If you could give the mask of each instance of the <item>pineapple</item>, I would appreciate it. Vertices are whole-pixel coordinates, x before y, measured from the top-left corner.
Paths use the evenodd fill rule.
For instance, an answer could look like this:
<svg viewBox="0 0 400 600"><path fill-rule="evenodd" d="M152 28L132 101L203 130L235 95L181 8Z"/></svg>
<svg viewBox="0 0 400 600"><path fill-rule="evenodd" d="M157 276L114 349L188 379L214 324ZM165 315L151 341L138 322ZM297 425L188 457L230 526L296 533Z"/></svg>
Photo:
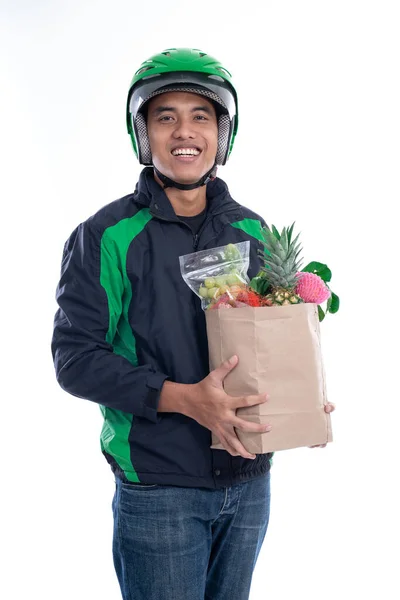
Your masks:
<svg viewBox="0 0 400 600"><path fill-rule="evenodd" d="M272 232L266 227L262 228L263 239L261 242L264 247L264 251L259 251L264 263L259 274L262 278L268 280L268 293L264 297L263 304L267 306L279 306L303 303L302 297L295 293L295 288L297 284L297 276L301 263L298 257L301 251L300 244L297 244L298 236L292 241L293 224L289 229L283 228L281 235L276 228L272 225Z"/></svg>

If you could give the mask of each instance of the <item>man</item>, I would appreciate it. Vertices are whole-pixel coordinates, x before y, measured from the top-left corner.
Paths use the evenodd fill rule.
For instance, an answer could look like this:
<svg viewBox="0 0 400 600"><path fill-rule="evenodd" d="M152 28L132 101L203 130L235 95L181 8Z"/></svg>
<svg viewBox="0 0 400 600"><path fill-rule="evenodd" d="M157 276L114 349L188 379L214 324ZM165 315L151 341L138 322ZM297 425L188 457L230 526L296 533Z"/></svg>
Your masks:
<svg viewBox="0 0 400 600"><path fill-rule="evenodd" d="M77 227L65 245L57 299L60 307L56 315L52 348L58 382L69 393L99 403L104 417L100 446L115 475L113 558L124 600L247 600L252 575L267 528L269 516L271 454L251 455L240 442L234 430L261 432L267 428L236 417L236 408L266 402L266 394L237 398L225 394L222 381L238 362L237 356L209 373L205 320L200 301L184 282L180 272L179 256L196 251L251 240L249 278L259 271L258 247L263 219L231 198L226 184L216 176L217 165L227 163L238 127L237 97L228 72L217 60L197 50L170 49L145 61L134 76L127 100L127 125L137 157L144 167L134 193L110 203ZM225 450L211 450L211 431L220 438Z"/></svg>

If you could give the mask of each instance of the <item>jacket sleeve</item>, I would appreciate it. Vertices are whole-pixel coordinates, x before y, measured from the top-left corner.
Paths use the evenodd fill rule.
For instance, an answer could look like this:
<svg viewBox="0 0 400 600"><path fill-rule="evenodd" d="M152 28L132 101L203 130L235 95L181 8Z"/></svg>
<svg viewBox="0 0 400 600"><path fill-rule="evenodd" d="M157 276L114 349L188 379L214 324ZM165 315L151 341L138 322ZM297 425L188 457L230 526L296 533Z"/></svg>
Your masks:
<svg viewBox="0 0 400 600"><path fill-rule="evenodd" d="M55 297L60 308L56 312L51 346L57 380L65 391L75 396L93 401L101 405L143 417L155 423L158 419L157 412L160 393L167 375L156 370L149 364L137 366L136 352L130 353L130 359L115 351L113 342L122 312L122 298L124 291L123 273L117 259L111 248L104 247L104 240L89 220L77 227L65 244L62 261L61 276Z"/></svg>

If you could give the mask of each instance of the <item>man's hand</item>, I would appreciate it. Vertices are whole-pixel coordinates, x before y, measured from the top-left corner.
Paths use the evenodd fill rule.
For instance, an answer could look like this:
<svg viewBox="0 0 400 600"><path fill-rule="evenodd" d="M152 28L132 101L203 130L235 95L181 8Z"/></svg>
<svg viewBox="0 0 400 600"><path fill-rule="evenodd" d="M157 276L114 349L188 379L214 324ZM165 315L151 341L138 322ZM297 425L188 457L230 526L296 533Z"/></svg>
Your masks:
<svg viewBox="0 0 400 600"><path fill-rule="evenodd" d="M210 372L208 376L198 383L187 386L187 393L182 412L213 432L220 440L224 448L233 456L240 456L244 458L255 459L256 455L249 453L241 443L236 433L235 428L245 432L265 432L271 429L270 425L261 425L247 421L236 416L236 409L263 403L267 401L267 394L262 394L237 397L230 396L224 391L223 382L225 378L239 362L236 355L223 363L217 368Z"/></svg>
<svg viewBox="0 0 400 600"><path fill-rule="evenodd" d="M332 403L327 403L324 408L324 409L326 413L330 413L334 411L335 409L335 405ZM326 444L310 446L310 448L314 448L319 447L324 448L328 444L324 443Z"/></svg>

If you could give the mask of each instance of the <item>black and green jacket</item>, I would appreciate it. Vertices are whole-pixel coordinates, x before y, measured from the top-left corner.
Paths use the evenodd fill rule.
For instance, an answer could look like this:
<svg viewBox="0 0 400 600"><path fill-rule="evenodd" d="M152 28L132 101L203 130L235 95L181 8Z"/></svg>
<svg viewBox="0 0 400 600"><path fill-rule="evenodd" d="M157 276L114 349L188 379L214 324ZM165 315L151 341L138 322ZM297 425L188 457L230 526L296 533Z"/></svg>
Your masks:
<svg viewBox="0 0 400 600"><path fill-rule="evenodd" d="M258 252L262 218L233 200L225 183L219 177L207 184L208 216L195 237L190 227L178 219L165 193L153 178L152 168L144 168L134 192L105 206L75 229L65 244L62 261L61 276L57 291L58 310L55 317L52 349L57 379L61 387L68 393L98 403L105 418L101 438L101 449L116 475L126 481L217 489L264 475L270 468L271 454L261 454L254 460L231 456L226 450L211 450L211 431L181 413L157 413L160 392L165 380L189 384L197 383L207 376L209 368L205 319L200 300L185 283L180 273L179 256L199 250L250 240L250 279L259 271Z"/></svg>

